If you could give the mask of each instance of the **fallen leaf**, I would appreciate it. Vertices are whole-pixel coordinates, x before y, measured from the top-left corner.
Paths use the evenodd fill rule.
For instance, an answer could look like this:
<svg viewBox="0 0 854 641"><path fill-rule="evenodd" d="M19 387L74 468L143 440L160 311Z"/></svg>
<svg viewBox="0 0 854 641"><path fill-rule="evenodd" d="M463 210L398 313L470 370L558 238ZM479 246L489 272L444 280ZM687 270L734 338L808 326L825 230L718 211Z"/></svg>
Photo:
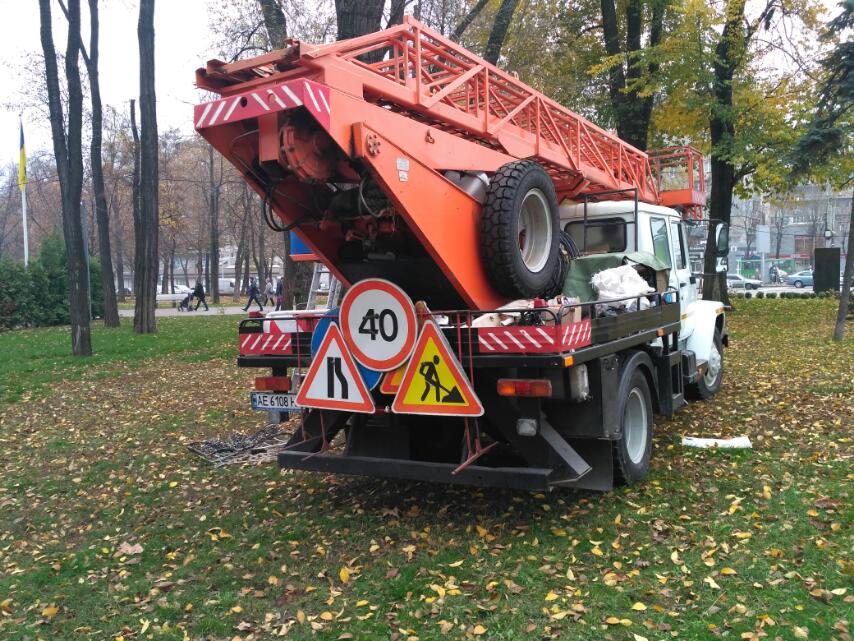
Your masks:
<svg viewBox="0 0 854 641"><path fill-rule="evenodd" d="M59 610L57 606L51 606L45 607L42 611L41 616L48 618L53 618L57 614Z"/></svg>
<svg viewBox="0 0 854 641"><path fill-rule="evenodd" d="M641 602L635 602L631 607L632 610L639 611L645 611L647 608L647 606Z"/></svg>

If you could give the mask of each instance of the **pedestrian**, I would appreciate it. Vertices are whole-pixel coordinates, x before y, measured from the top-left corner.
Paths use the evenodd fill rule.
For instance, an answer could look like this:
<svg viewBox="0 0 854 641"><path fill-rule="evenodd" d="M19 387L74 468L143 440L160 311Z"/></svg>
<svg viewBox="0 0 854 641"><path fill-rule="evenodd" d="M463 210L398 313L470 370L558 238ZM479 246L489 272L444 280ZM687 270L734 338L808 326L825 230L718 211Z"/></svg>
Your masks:
<svg viewBox="0 0 854 641"><path fill-rule="evenodd" d="M276 306L275 310L279 311L284 309L284 287L283 278L280 277L277 281L276 288Z"/></svg>
<svg viewBox="0 0 854 641"><path fill-rule="evenodd" d="M205 308L205 311L209 311L209 307L205 300L206 294L203 286L201 282L197 281L195 288L193 292L193 296L197 299L195 310L197 311L200 305L203 304Z"/></svg>
<svg viewBox="0 0 854 641"><path fill-rule="evenodd" d="M255 278L252 277L247 291L249 298L246 305L243 309L243 311L248 311L248 307L252 304L253 301L257 303L259 307L259 311L263 311L263 306L259 298L260 292Z"/></svg>
<svg viewBox="0 0 854 641"><path fill-rule="evenodd" d="M265 295L264 304L269 305L275 304L275 288L270 277L268 277L266 281Z"/></svg>

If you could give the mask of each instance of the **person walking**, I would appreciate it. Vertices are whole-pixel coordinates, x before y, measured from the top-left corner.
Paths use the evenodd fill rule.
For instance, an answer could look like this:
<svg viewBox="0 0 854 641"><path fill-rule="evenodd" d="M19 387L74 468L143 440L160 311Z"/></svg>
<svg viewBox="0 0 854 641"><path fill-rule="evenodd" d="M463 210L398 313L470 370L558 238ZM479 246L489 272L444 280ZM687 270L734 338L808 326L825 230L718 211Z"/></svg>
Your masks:
<svg viewBox="0 0 854 641"><path fill-rule="evenodd" d="M205 308L205 311L210 311L205 299L206 296L204 288L201 282L197 281L195 288L193 292L193 295L197 300L195 308L196 312L198 310L200 305L203 304Z"/></svg>
<svg viewBox="0 0 854 641"><path fill-rule="evenodd" d="M276 306L275 310L279 311L284 309L284 287L283 278L280 277L277 281L276 288Z"/></svg>
<svg viewBox="0 0 854 641"><path fill-rule="evenodd" d="M275 304L275 288L272 281L269 276L266 281L264 305L271 305Z"/></svg>
<svg viewBox="0 0 854 641"><path fill-rule="evenodd" d="M253 301L259 305L259 311L263 311L263 306L259 298L260 292L255 277L252 277L247 291L249 298L246 305L243 309L243 311L248 311L249 306L251 305Z"/></svg>

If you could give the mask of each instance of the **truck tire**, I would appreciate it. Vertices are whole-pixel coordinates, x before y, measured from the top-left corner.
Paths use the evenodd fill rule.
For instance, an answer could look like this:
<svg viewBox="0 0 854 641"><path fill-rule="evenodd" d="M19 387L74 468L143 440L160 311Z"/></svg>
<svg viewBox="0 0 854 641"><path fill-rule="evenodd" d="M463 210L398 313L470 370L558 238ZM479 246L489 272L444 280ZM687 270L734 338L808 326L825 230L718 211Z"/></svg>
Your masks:
<svg viewBox="0 0 854 641"><path fill-rule="evenodd" d="M499 169L490 181L480 223L482 260L490 282L497 292L511 299L537 297L554 288L558 259L559 225L557 200L553 182L542 166L532 160L510 162Z"/></svg>
<svg viewBox="0 0 854 641"><path fill-rule="evenodd" d="M653 412L651 395L647 379L639 367L635 367L630 371L624 372L618 390L621 437L613 442L615 485L631 485L640 481L648 474L652 450L653 428Z"/></svg>
<svg viewBox="0 0 854 641"><path fill-rule="evenodd" d="M715 396L720 389L722 382L724 372L723 347L720 332L716 328L713 338L712 350L710 352L709 362L704 376L698 379L697 383L690 385L688 390L691 397L696 400L706 400Z"/></svg>

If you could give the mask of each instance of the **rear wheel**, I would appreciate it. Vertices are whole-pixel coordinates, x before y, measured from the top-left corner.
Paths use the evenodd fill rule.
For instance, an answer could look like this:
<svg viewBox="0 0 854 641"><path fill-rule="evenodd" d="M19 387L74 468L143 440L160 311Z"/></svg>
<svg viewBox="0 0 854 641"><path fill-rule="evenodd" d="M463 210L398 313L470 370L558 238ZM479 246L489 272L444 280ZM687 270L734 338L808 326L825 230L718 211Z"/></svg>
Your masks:
<svg viewBox="0 0 854 641"><path fill-rule="evenodd" d="M510 298L529 298L543 295L554 288L559 259L558 252L559 228L557 199L552 179L538 163L531 161L515 161L502 166L491 179L481 218L481 253L490 283L500 293Z"/></svg>
<svg viewBox="0 0 854 641"><path fill-rule="evenodd" d="M647 379L639 368L635 367L631 372L624 373L619 389L621 426L622 436L612 444L615 464L615 484L631 485L645 478L648 473L652 449L653 425L653 417L651 396Z"/></svg>

